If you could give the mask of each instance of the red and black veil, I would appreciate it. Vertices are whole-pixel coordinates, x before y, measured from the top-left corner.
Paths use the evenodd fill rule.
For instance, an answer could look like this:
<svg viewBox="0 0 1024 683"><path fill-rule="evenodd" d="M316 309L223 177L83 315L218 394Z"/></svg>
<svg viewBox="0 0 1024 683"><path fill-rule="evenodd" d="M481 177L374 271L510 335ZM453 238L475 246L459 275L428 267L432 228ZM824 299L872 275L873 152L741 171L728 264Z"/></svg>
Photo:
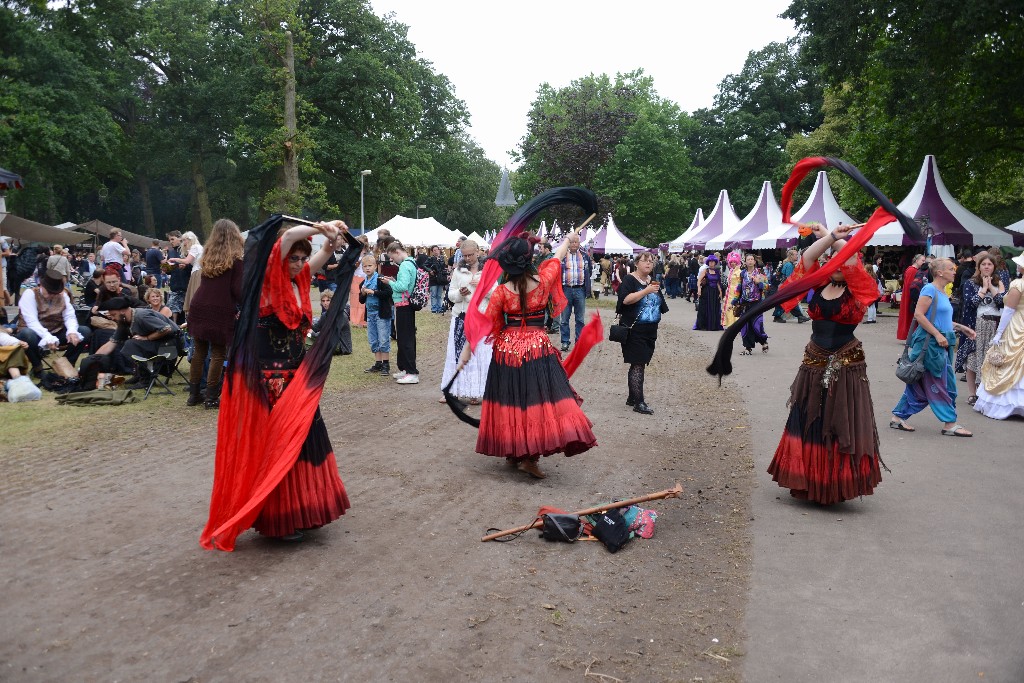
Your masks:
<svg viewBox="0 0 1024 683"><path fill-rule="evenodd" d="M260 313L260 300L269 260L277 242L279 229L287 220L278 214L249 231L245 247L243 297L223 383L218 425L214 481L209 517L200 539L203 548L233 551L237 536L252 526L267 497L295 464L316 412L344 320L345 305L331 306L325 315L319 336L305 355L293 378L271 411L268 394L261 380L261 369L257 352L256 329ZM339 291L348 293L362 247L350 234L344 233L349 247L340 258L336 276ZM299 275L305 279L305 295L309 290L309 266Z"/></svg>
<svg viewBox="0 0 1024 683"><path fill-rule="evenodd" d="M722 333L715 356L706 371L721 378L732 373L731 357L734 341L744 325L763 313L778 306L790 311L804 293L810 290L823 286L840 266L858 254L878 229L894 220L898 221L906 232L915 242L923 242L922 230L914 221L903 213L852 164L833 157L809 157L797 162L782 192L781 203L784 223L791 223L791 214L794 190L811 171L822 166L829 166L842 172L860 184L879 204L867 223L853 234L839 253L831 258L825 265L798 278L790 278L771 296L752 306Z"/></svg>

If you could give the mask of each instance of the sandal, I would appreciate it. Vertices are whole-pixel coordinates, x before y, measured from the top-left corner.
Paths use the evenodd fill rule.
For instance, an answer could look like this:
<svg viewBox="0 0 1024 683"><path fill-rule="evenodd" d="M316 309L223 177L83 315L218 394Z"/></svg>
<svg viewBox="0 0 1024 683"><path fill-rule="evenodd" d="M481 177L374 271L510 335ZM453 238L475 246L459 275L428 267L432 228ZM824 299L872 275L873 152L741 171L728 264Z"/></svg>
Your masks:
<svg viewBox="0 0 1024 683"><path fill-rule="evenodd" d="M752 355L752 350L750 349L745 349L738 354L742 356L745 355Z"/></svg>
<svg viewBox="0 0 1024 683"><path fill-rule="evenodd" d="M903 431L912 432L917 430L907 425L901 420L891 420L889 424L890 428Z"/></svg>
<svg viewBox="0 0 1024 683"><path fill-rule="evenodd" d="M765 344L762 344L762 353L766 355L769 351L769 347L767 343L763 343Z"/></svg>
<svg viewBox="0 0 1024 683"><path fill-rule="evenodd" d="M948 436L965 437L972 437L974 433L968 432L965 428L958 424L955 424L951 429L942 429L942 435Z"/></svg>
<svg viewBox="0 0 1024 683"><path fill-rule="evenodd" d="M967 400L967 404L970 406L974 406L978 400L978 396L976 395L971 395Z"/></svg>

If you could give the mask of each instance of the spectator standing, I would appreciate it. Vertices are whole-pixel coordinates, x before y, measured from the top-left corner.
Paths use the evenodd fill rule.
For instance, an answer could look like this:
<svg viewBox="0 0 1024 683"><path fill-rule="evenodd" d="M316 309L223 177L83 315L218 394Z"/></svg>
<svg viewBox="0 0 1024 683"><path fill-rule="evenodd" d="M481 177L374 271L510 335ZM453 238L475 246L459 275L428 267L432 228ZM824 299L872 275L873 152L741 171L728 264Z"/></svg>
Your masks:
<svg viewBox="0 0 1024 683"><path fill-rule="evenodd" d="M581 251L579 235L575 232L566 237L567 251L561 260L562 270L562 287L567 303L561 314L561 352L567 352L570 347L570 318L575 317L575 340L577 340L584 326L586 290L590 259Z"/></svg>
<svg viewBox="0 0 1024 683"><path fill-rule="evenodd" d="M8 277L7 279L8 258L13 256L10 243L7 238L0 235L0 303L7 304L10 299L7 288Z"/></svg>
<svg viewBox="0 0 1024 683"><path fill-rule="evenodd" d="M789 248L787 252L785 261L781 264L779 279L779 287L793 274L798 257L798 251L794 248ZM792 313L799 323L805 322L809 319L803 311L798 303L794 308ZM777 306L773 314L773 322L782 323L786 323L785 312L780 306Z"/></svg>
<svg viewBox="0 0 1024 683"><path fill-rule="evenodd" d="M897 333L897 340L906 340L915 314L916 305L921 289L921 285L915 285L915 281L921 283L921 274L926 268L926 257L922 254L916 254L906 269L903 277Z"/></svg>
<svg viewBox="0 0 1024 683"><path fill-rule="evenodd" d="M175 230L167 234L170 245L165 261L170 269L168 277L168 284L170 291L167 303L173 314L173 320L177 321L184 311L184 301L192 269L191 265L181 266L177 265L181 258L181 233Z"/></svg>
<svg viewBox="0 0 1024 683"><path fill-rule="evenodd" d="M86 278L91 278L98 268L96 262L96 256L94 252L87 253L86 259L83 259L79 265L78 270L81 275Z"/></svg>
<svg viewBox="0 0 1024 683"><path fill-rule="evenodd" d="M361 300L360 293L362 283L365 278L364 270L360 268L354 273L349 296L350 316L350 324L353 326L367 328L367 321L365 305ZM361 246L360 259L371 253L368 240L364 235L360 235L356 239Z"/></svg>
<svg viewBox="0 0 1024 683"><path fill-rule="evenodd" d="M188 329L195 345L189 378L190 392L186 405L193 406L203 402L206 408L218 408L224 362L234 334L234 326L242 296L244 243L238 226L229 219L221 218L214 224L207 246L203 252L199 272L200 283L188 310ZM204 364L207 354L211 356L205 396L200 391Z"/></svg>
<svg viewBox="0 0 1024 683"><path fill-rule="evenodd" d="M444 290L448 282L448 275L445 260L441 254L441 248L435 245L430 248L430 254L424 261L422 268L428 272L429 276L431 313L444 313ZM474 248L474 256L476 251Z"/></svg>
<svg viewBox="0 0 1024 683"><path fill-rule="evenodd" d="M183 313L188 314L191 300L200 283L201 277L201 261L203 253L203 247L195 233L188 231L182 234L181 253L178 262L179 267L190 267L189 279L183 303Z"/></svg>
<svg viewBox="0 0 1024 683"><path fill-rule="evenodd" d="M440 386L444 388L455 374L466 342L464 323L467 311L482 274L483 259L474 240L467 239L462 242L463 259L453 271L447 295L453 304L446 359ZM483 397L492 354L491 346L485 338L479 342L475 351L452 385L450 393L472 404L479 404ZM480 310L485 312L490 298L486 295L481 301ZM439 402L446 402L442 394Z"/></svg>
<svg viewBox="0 0 1024 683"><path fill-rule="evenodd" d="M145 256L145 267L147 274L155 275L157 279L157 287L163 287L164 275L161 269L164 257L160 245L159 240L153 240L151 245L147 250Z"/></svg>
<svg viewBox="0 0 1024 683"><path fill-rule="evenodd" d="M60 273L65 285L68 286L71 280L72 267L66 253L61 244L55 244L52 250L52 254L47 261L46 269Z"/></svg>
<svg viewBox="0 0 1024 683"><path fill-rule="evenodd" d="M101 248L101 263L104 268L111 264L116 264L123 269L124 261L124 254L129 253L129 249L127 240L123 238L121 230L114 228L109 233L109 241L104 244Z"/></svg>
<svg viewBox="0 0 1024 683"><path fill-rule="evenodd" d="M368 342L375 359L374 365L366 369L365 373L378 373L384 376L390 376L389 356L391 339L390 335L393 307L392 293L389 285L380 278L377 272L377 259L371 254L365 254L362 259L362 268L365 278L360 289L359 300L365 307Z"/></svg>
<svg viewBox="0 0 1024 683"><path fill-rule="evenodd" d="M394 278L386 277L381 278L391 287L394 306L395 329L398 348L397 371L391 376L400 384L419 384L419 374L416 364L416 338L415 311L408 301L415 284L417 270L414 260L410 258L402 244L396 240L389 245L387 254L391 261L398 265L398 273Z"/></svg>

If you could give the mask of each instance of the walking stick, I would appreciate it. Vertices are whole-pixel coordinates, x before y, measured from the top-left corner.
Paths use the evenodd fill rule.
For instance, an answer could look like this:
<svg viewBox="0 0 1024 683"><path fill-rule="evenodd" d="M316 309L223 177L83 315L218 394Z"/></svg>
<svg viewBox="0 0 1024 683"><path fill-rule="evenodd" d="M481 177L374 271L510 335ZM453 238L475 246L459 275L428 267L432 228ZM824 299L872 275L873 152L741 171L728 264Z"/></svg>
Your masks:
<svg viewBox="0 0 1024 683"><path fill-rule="evenodd" d="M627 500L615 502L570 513L581 517L586 515L604 512L608 510L621 508L648 501L667 498L679 498L684 490L679 482L673 488ZM484 542L494 540L501 537L523 532L533 528L541 527L544 523L539 519L530 524L490 534L480 538Z"/></svg>

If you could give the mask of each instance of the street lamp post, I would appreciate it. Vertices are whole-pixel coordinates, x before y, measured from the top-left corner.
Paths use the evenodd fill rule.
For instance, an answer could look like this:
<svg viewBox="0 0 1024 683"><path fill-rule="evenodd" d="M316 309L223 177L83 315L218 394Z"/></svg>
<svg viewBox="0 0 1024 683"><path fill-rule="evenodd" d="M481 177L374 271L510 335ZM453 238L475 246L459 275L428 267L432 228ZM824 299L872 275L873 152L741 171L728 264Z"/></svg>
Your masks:
<svg viewBox="0 0 1024 683"><path fill-rule="evenodd" d="M360 225L361 233L365 233L364 210L364 185L365 177L372 174L372 170L367 169L360 172L361 177L360 190Z"/></svg>
<svg viewBox="0 0 1024 683"><path fill-rule="evenodd" d="M426 205L422 204L416 206L416 218L419 219L419 210L422 209L427 209Z"/></svg>

